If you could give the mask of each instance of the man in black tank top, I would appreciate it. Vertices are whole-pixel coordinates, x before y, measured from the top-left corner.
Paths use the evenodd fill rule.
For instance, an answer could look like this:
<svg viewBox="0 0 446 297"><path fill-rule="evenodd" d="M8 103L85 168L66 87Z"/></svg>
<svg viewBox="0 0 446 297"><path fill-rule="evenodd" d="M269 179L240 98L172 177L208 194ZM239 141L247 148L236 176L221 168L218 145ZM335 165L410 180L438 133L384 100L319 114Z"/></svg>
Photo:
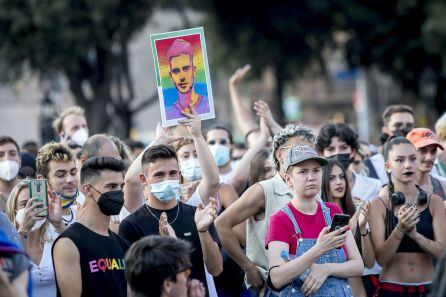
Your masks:
<svg viewBox="0 0 446 297"><path fill-rule="evenodd" d="M109 230L110 216L119 214L124 202L122 189L124 184L123 172L126 164L119 160L109 157L93 157L85 162L81 170L81 186L86 199L78 221L63 232L54 243L52 250L53 262L56 278L58 296L119 296L127 296L127 287L124 274L125 264L125 253L129 246L128 242Z"/></svg>
<svg viewBox="0 0 446 297"><path fill-rule="evenodd" d="M165 145L156 145L148 148L142 156L142 173L140 177L145 189L144 193L146 202L143 206L130 215L120 224L119 235L132 243L148 235L162 235L173 236L190 242L194 249L191 255L191 278L197 279L204 284L207 290L208 296L217 296L212 276L218 276L222 270L222 257L218 246L211 235L212 229L212 222L216 215L216 203L214 199L205 209L196 212L197 208L178 201L179 197L179 184L180 172L176 154L172 147ZM210 274L206 277L205 266ZM210 207L211 203L215 207Z"/></svg>
<svg viewBox="0 0 446 297"><path fill-rule="evenodd" d="M446 186L445 182L431 175L431 174L437 154L437 149L444 150L443 146L439 142L435 133L427 128L415 128L406 137L416 147L418 156L417 159L417 184L423 188L426 192L440 196L444 200L446 200L446 196L445 192Z"/></svg>

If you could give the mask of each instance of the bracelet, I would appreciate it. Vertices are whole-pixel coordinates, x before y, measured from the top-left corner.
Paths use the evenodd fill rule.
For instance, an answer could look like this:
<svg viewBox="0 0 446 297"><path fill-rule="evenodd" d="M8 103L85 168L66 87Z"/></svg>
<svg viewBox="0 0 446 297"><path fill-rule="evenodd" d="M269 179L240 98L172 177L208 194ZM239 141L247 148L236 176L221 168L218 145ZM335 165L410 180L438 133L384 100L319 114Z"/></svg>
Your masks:
<svg viewBox="0 0 446 297"><path fill-rule="evenodd" d="M196 230L200 233L204 233L208 231L208 228L203 229L205 230Z"/></svg>
<svg viewBox="0 0 446 297"><path fill-rule="evenodd" d="M366 235L370 234L370 230L368 229L366 229L366 233L364 234L363 235L360 231L360 235L363 237L368 236Z"/></svg>

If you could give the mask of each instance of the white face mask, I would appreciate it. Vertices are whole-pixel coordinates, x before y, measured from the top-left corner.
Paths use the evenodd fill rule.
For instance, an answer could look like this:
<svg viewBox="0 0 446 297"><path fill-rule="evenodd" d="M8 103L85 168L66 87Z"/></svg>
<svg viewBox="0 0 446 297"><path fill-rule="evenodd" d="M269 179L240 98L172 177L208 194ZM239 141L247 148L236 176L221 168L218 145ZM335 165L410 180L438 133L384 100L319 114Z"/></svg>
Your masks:
<svg viewBox="0 0 446 297"><path fill-rule="evenodd" d="M87 129L82 128L73 133L72 137L71 135L71 140L76 144L83 146L83 145L87 140L89 136L88 131Z"/></svg>
<svg viewBox="0 0 446 297"><path fill-rule="evenodd" d="M215 144L217 145L210 145L209 147L210 149L217 166L221 167L227 164L230 160L230 147L221 145L219 144Z"/></svg>
<svg viewBox="0 0 446 297"><path fill-rule="evenodd" d="M180 166L182 176L186 179L190 181L193 181L200 180L202 176L201 174L201 170L199 162L197 158L190 158L190 159L183 161L181 161Z"/></svg>
<svg viewBox="0 0 446 297"><path fill-rule="evenodd" d="M19 164L15 161L7 160L5 160L0 162L0 179L7 181L10 181L14 179L17 175L19 171Z"/></svg>
<svg viewBox="0 0 446 297"><path fill-rule="evenodd" d="M25 208L24 208L17 210L16 219L16 220L20 227L21 226L23 225L25 217ZM31 229L30 232L34 232L38 230L43 226L46 221L46 218L42 218L44 219L37 220L34 225Z"/></svg>

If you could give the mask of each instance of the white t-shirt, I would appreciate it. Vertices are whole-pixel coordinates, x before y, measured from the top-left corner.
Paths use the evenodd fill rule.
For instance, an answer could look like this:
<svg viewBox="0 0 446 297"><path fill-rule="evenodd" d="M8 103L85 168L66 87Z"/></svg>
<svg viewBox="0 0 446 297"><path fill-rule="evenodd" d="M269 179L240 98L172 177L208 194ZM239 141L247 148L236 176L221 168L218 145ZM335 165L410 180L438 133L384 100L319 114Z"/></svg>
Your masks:
<svg viewBox="0 0 446 297"><path fill-rule="evenodd" d="M352 197L359 198L365 201L370 201L378 197L379 192L381 189L381 181L377 179L367 177L353 173L355 177L355 183L353 188L351 192ZM375 264L371 269L365 268L363 274L365 275L376 274L380 274L382 268L381 268L376 261Z"/></svg>
<svg viewBox="0 0 446 297"><path fill-rule="evenodd" d="M355 182L353 187L351 191L352 198L358 198L365 201L369 201L377 197L381 189L381 184L380 180L359 175L353 172L355 178Z"/></svg>
<svg viewBox="0 0 446 297"><path fill-rule="evenodd" d="M80 190L77 199L76 197L76 202L80 205L82 205L85 201L85 197L84 195Z"/></svg>
<svg viewBox="0 0 446 297"><path fill-rule="evenodd" d="M40 263L36 264L30 261L31 266L31 270L32 286L33 296L40 296L57 297L57 292L56 283L51 251L53 242L54 242L58 235L53 226L49 224L45 235L47 240L44 244L42 257Z"/></svg>
<svg viewBox="0 0 446 297"><path fill-rule="evenodd" d="M238 165L239 165L240 161L238 160L236 161L232 161L231 165L231 169L228 173L222 174L219 175L220 181L222 183L228 183L234 172Z"/></svg>
<svg viewBox="0 0 446 297"><path fill-rule="evenodd" d="M382 186L388 183L388 179L385 167L385 161L384 157L381 153L377 153L369 158L369 159L373 166L380 181Z"/></svg>

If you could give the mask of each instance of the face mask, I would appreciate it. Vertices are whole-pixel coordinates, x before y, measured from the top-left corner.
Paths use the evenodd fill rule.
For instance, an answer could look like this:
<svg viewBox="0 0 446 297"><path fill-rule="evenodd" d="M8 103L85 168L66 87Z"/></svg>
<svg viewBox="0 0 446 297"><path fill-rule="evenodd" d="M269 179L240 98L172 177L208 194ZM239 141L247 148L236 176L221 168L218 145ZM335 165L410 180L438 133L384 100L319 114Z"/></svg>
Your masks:
<svg viewBox="0 0 446 297"><path fill-rule="evenodd" d="M124 195L122 190L110 191L103 193L99 192L99 191L92 187L95 191L101 194L97 202L98 205L101 212L106 216L119 215L120 212L124 204Z"/></svg>
<svg viewBox="0 0 446 297"><path fill-rule="evenodd" d="M70 197L70 196L63 195L62 193L56 192L57 196L61 199L61 204L62 208L67 208L71 206L77 198L79 195L79 190L77 190L76 194Z"/></svg>
<svg viewBox="0 0 446 297"><path fill-rule="evenodd" d="M347 170L349 166L354 160L350 158L350 154L348 153L344 154L338 154L333 156L327 159L332 160L338 161L342 165L345 170Z"/></svg>
<svg viewBox="0 0 446 297"><path fill-rule="evenodd" d="M21 208L23 209L19 209L16 214L16 220L19 225L19 226L23 226L24 221L25 217L25 208ZM38 220L37 220L34 225L30 230L30 232L34 232L38 230L45 224L46 220L46 218Z"/></svg>
<svg viewBox="0 0 446 297"><path fill-rule="evenodd" d="M184 178L190 181L200 180L202 176L201 174L201 170L198 159L194 158L189 159L181 162L180 165L181 173Z"/></svg>
<svg viewBox="0 0 446 297"><path fill-rule="evenodd" d="M211 146L210 145L210 149L217 166L221 167L227 164L230 160L230 148L226 146L216 144Z"/></svg>
<svg viewBox="0 0 446 297"><path fill-rule="evenodd" d="M9 160L5 160L0 162L0 179L7 181L10 181L14 179L17 175L19 171L19 166L17 162Z"/></svg>
<svg viewBox="0 0 446 297"><path fill-rule="evenodd" d="M71 139L74 143L80 145L81 147L85 143L89 136L87 130L83 128L82 128L78 130L72 135Z"/></svg>
<svg viewBox="0 0 446 297"><path fill-rule="evenodd" d="M156 183L151 185L151 192L157 199L163 203L167 204L168 203L174 199L179 200L179 191L180 187L179 180L167 180L162 182Z"/></svg>

